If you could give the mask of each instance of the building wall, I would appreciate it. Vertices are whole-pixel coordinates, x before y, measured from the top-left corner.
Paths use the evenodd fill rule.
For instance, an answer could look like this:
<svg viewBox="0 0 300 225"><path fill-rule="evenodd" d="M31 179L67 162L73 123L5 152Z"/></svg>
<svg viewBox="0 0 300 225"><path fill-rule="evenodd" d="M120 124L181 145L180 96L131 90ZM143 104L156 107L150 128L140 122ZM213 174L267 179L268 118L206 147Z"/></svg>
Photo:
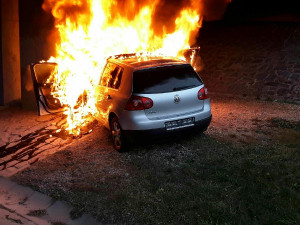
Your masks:
<svg viewBox="0 0 300 225"><path fill-rule="evenodd" d="M3 81L3 74L2 57L2 15L1 17L2 13L1 12L2 5L0 2L0 106L4 105L4 98Z"/></svg>
<svg viewBox="0 0 300 225"><path fill-rule="evenodd" d="M20 64L20 58L19 35L19 13L18 0L1 0L1 21L2 53L2 57L3 97L3 101L4 105L15 105L20 103L21 97L21 87Z"/></svg>
<svg viewBox="0 0 300 225"><path fill-rule="evenodd" d="M26 69L27 65L31 63L37 62L41 60L46 60L55 53L55 44L53 40L52 32L54 28L54 20L50 14L43 11L42 6L43 0L19 0L20 10L19 16L20 22L20 44L21 60L21 64L22 70Z"/></svg>
<svg viewBox="0 0 300 225"><path fill-rule="evenodd" d="M200 32L199 42L201 47L201 55L205 65L204 69L200 74L209 89L212 92L224 95L231 95L261 99L268 99L272 100L300 102L300 27L299 23L252 22L241 24L226 24L218 23L204 24Z"/></svg>
<svg viewBox="0 0 300 225"><path fill-rule="evenodd" d="M30 71L28 66L32 63L36 63L40 61L49 59L51 55L54 55L55 49L52 33L54 25L54 22L52 16L42 10L42 6L43 0L19 0L20 10L19 14L20 24L20 45L21 67L22 91L22 107L26 109L35 110L36 104L33 94L33 89Z"/></svg>

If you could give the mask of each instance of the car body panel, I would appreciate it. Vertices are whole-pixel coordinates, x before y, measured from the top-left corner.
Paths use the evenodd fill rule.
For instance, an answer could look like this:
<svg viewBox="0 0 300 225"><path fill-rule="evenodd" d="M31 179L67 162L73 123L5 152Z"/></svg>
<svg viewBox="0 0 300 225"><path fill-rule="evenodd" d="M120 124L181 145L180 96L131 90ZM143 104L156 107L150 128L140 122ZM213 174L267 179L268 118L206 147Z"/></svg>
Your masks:
<svg viewBox="0 0 300 225"><path fill-rule="evenodd" d="M155 129L141 130L123 130L124 135L125 135L127 140L131 142L137 142L144 143L144 139L148 141L148 144L150 140L164 140L170 137L174 137L174 135L180 135L184 132L190 131L203 132L205 131L211 122L212 118L212 116L210 116L206 118L195 122L194 126L184 127L179 129L171 130L170 131L165 129L165 127Z"/></svg>
<svg viewBox="0 0 300 225"><path fill-rule="evenodd" d="M196 111L184 114L179 115L173 115L172 117L164 118L159 118L150 120L147 117L144 110L134 111L130 111L124 110L119 118L119 120L123 130L149 130L154 129L165 128L165 123L168 122L172 121L177 120L194 117L196 122L211 117L211 112L210 101L210 99L203 100L203 106L201 111Z"/></svg>
<svg viewBox="0 0 300 225"><path fill-rule="evenodd" d="M127 102L130 97L132 92L132 88L130 84L132 83L132 68L124 67L124 65L120 63L116 63L115 61L108 59L107 62L113 63L123 68L123 73L122 78L119 89L115 89L111 88L101 85L101 79L103 78L103 74L106 68L102 71L101 77L99 83L96 88L96 106L99 112L95 118L103 122L106 127L109 128L109 121L108 119L110 114L114 114L119 118Z"/></svg>
<svg viewBox="0 0 300 225"><path fill-rule="evenodd" d="M202 85L197 87L185 90L173 92L154 94L137 94L141 96L147 97L153 100L153 107L149 109L145 110L146 117L150 120L166 119L187 114L195 112L201 112L203 108L204 103L203 101L199 101L198 96L198 91L205 85Z"/></svg>
<svg viewBox="0 0 300 225"><path fill-rule="evenodd" d="M163 129L164 131L167 122L189 118L193 118L195 123L192 126L199 124L199 121L205 120L210 122L211 114L210 101L209 99L201 100L198 99L198 91L205 86L204 84L184 90L163 93L151 94L143 94L133 93L133 72L141 69L157 67L164 67L172 65L189 65L186 61L178 60L179 59L160 57L152 58L148 61L139 61L140 59L133 57L129 59L108 59L107 62L116 64L124 69L121 84L118 90L101 86L97 87L100 102L98 108L106 112L101 120L104 121L105 126L109 129L109 119L112 114L118 117L121 126L123 131L137 131ZM153 105L150 109L131 111L125 110L125 106L132 95L147 97L153 100ZM175 97L179 97L180 101L175 103ZM111 99L106 99L108 95Z"/></svg>
<svg viewBox="0 0 300 225"><path fill-rule="evenodd" d="M99 83L96 87L96 106L99 113L94 117L98 120L102 121L105 126L109 129L109 121L113 116L117 116L122 129L125 133L139 131L161 131L169 133L166 128L166 123L174 121L183 120L192 118L194 123L181 127L184 128L202 126L207 127L211 119L210 99L198 100L198 91L205 86L202 84L186 89L162 93L149 94L133 93L133 73L138 70L157 67L165 67L175 65L191 65L185 61L173 58L159 57L154 57L141 59L138 57L132 57L127 59L119 58L109 58L106 63L111 63L121 68L123 72L120 85L117 90L108 86L100 85L106 66L102 72ZM31 65L31 73L34 85L34 89L39 112L39 116L51 113L61 112L63 109L60 103L51 94L51 84L47 81L57 64L53 63L39 63ZM125 106L132 95L141 96L152 99L153 105L150 109L131 111L125 110ZM180 126L178 130L182 130Z"/></svg>

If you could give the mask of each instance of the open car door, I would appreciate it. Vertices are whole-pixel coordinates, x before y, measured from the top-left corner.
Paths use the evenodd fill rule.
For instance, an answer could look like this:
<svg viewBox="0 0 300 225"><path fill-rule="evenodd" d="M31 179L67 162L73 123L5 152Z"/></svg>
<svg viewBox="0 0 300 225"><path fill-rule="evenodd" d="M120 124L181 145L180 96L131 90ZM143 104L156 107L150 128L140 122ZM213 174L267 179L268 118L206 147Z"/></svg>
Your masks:
<svg viewBox="0 0 300 225"><path fill-rule="evenodd" d="M36 100L38 112L39 115L44 115L53 113L62 112L63 111L63 107L60 102L59 99L55 98L51 93L51 91L52 83L47 82L49 78L52 74L57 72L57 64L55 63L50 63L44 62L46 63L38 63L32 64L30 65L31 75L33 82L34 92Z"/></svg>
<svg viewBox="0 0 300 225"><path fill-rule="evenodd" d="M183 54L187 62L191 64L192 66L197 72L202 70L204 66L202 59L200 55L200 47L194 47L192 48L191 48L183 50Z"/></svg>

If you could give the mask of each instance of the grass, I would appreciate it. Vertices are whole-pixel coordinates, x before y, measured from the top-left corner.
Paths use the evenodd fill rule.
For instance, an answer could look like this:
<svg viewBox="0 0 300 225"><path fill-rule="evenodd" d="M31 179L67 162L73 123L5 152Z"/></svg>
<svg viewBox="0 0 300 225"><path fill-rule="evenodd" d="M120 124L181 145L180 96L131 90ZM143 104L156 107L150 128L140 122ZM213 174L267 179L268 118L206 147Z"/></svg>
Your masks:
<svg viewBox="0 0 300 225"><path fill-rule="evenodd" d="M284 119L278 118L273 118L271 121L272 124L276 127L291 129L296 131L300 131L300 121L288 121Z"/></svg>
<svg viewBox="0 0 300 225"><path fill-rule="evenodd" d="M139 169L140 175L128 189L120 191L119 196L123 196L126 203L120 210L127 213L121 215L123 221L130 223L149 224L173 224L177 222L184 224L284 224L288 221L296 224L299 219L299 199L297 193L299 182L296 176L296 170L299 158L295 149L287 152L279 147L263 147L257 146L242 148L232 148L213 139L208 137L191 139L193 146L186 146L190 154L182 153L172 158L167 157L158 161L156 157L147 156L139 157L131 157L131 162ZM133 222L131 216L127 217L126 215L135 215ZM117 205L118 200L111 205Z"/></svg>
<svg viewBox="0 0 300 225"><path fill-rule="evenodd" d="M63 200L72 205L73 209L70 213L71 218L76 219L86 213L90 214L104 224L202 224L206 225L263 224L287 225L300 224L300 121L294 121L298 114L280 118L281 107L267 105L266 113L257 110L263 106L259 101L254 104L242 102L222 102L215 105L225 111L219 111L219 118L216 110L215 121L204 135L200 133L183 135L159 143L133 147L130 151L121 154L112 149L108 134L104 128L94 126L92 133L76 140L65 149L37 162L13 178L19 183L29 186L56 199ZM225 127L227 118L222 114L237 115L249 109L251 111L243 117L238 116L231 118L233 123ZM293 104L282 108L286 112L296 112L299 108Z"/></svg>
<svg viewBox="0 0 300 225"><path fill-rule="evenodd" d="M174 139L164 143L150 145L145 147L137 147L126 153L120 155L122 161L129 169L120 175L103 177L74 181L68 190L50 187L42 190L53 197L65 200L73 205L72 217L76 218L84 213L89 213L103 223L116 224L299 224L300 216L299 179L300 175L299 164L299 154L300 144L296 142L292 145L287 146L279 141L269 145L233 146L207 135L196 134ZM29 170L18 177L26 183L26 177L33 177L35 173ZM55 155L57 159L63 152ZM68 158L68 162L72 164L72 159ZM42 175L47 177L49 171ZM65 164L63 158L60 163ZM33 186L39 190L38 185ZM116 165L111 170L117 169Z"/></svg>

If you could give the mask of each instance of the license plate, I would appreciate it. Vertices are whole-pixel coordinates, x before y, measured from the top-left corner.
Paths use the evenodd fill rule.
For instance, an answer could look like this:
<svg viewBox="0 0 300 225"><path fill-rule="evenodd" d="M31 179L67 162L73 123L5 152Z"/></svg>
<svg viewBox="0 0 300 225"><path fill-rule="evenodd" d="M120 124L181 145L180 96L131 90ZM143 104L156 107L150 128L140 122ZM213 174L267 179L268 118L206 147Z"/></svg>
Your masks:
<svg viewBox="0 0 300 225"><path fill-rule="evenodd" d="M191 118L189 118L178 120L167 122L166 121L165 126L166 130L172 130L188 127L194 126L195 122L195 118L193 117Z"/></svg>

